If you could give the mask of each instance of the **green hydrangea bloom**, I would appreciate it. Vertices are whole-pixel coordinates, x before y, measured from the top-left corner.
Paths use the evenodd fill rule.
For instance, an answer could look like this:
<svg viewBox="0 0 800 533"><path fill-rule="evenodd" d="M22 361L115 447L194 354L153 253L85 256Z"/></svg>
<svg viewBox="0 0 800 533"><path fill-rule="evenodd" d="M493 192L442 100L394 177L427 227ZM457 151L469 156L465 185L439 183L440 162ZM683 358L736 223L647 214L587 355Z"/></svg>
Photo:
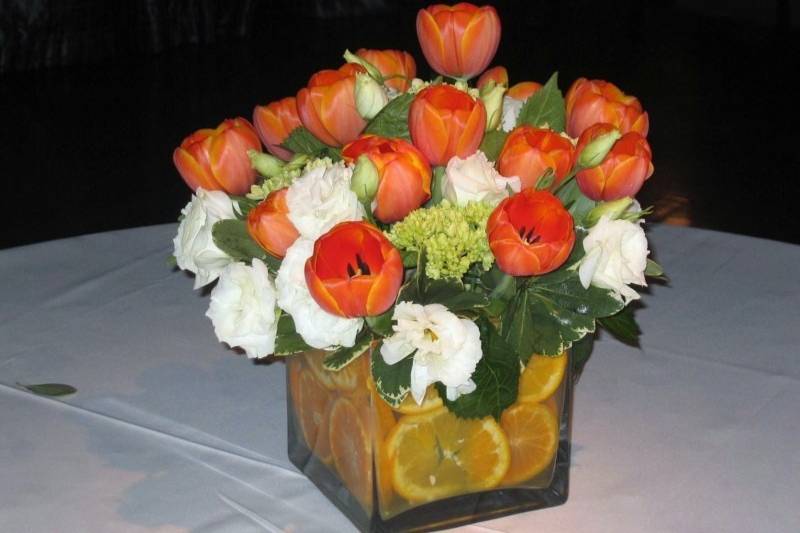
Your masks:
<svg viewBox="0 0 800 533"><path fill-rule="evenodd" d="M438 205L413 211L404 219L394 225L388 233L389 239L399 248L408 251L419 252L425 250L427 259L426 274L430 279L461 278L473 263L479 263L485 271L490 269L494 261L486 234L486 223L493 209L491 205L475 202L471 202L464 206L457 206L445 200Z"/></svg>
<svg viewBox="0 0 800 533"><path fill-rule="evenodd" d="M315 158L308 162L301 165L290 163L284 166L277 175L265 179L258 184L252 185L250 192L246 194L246 197L253 200L262 200L266 198L270 192L290 186L296 178L308 171L318 167L329 167L334 163L329 157L323 158Z"/></svg>

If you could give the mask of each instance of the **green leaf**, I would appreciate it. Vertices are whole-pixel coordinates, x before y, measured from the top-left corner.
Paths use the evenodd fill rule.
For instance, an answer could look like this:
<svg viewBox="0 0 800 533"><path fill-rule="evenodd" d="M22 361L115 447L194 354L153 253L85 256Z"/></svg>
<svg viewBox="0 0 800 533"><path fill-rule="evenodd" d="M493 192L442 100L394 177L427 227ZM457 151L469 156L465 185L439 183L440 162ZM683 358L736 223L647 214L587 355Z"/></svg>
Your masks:
<svg viewBox="0 0 800 533"><path fill-rule="evenodd" d="M616 314L610 316L598 318L598 324L617 339L626 344L636 347L640 346L639 339L641 332L640 328L635 320L631 306L627 306Z"/></svg>
<svg viewBox="0 0 800 533"><path fill-rule="evenodd" d="M576 384L580 377L584 368L590 357L594 345L595 335L591 334L585 336L581 339L573 343L573 344L570 350L570 363L572 366L572 382Z"/></svg>
<svg viewBox="0 0 800 533"><path fill-rule="evenodd" d="M572 179L557 190L556 194L571 214L576 224L582 225L586 216L593 208L597 206L598 202L592 200L585 196L580 190L576 179Z"/></svg>
<svg viewBox="0 0 800 533"><path fill-rule="evenodd" d="M297 353L314 349L306 344L302 338L296 331L293 320L288 313L282 313L278 321L274 355L279 356L291 355Z"/></svg>
<svg viewBox="0 0 800 533"><path fill-rule="evenodd" d="M258 205L260 201L241 196L230 196L231 200L238 205L239 211L235 213L238 219L246 220L248 215L249 211Z"/></svg>
<svg viewBox="0 0 800 533"><path fill-rule="evenodd" d="M307 154L313 157L329 157L334 161L342 160L340 150L327 145L318 139L308 130L304 126L299 126L292 131L282 144L283 147L297 154Z"/></svg>
<svg viewBox="0 0 800 533"><path fill-rule="evenodd" d="M17 383L18 386L26 389L29 391L39 395L51 397L58 397L70 395L76 393L77 389L70 385L58 383L26 384Z"/></svg>
<svg viewBox="0 0 800 533"><path fill-rule="evenodd" d="M384 361L380 351L380 344L373 349L371 360L371 370L376 389L380 396L392 407L396 407L404 400L410 389L410 375L413 362L413 354L400 361L393 365L389 365Z"/></svg>
<svg viewBox="0 0 800 533"><path fill-rule="evenodd" d="M561 92L558 87L558 73L556 72L550 78L543 87L526 100L520 111L517 121L517 125L529 125L537 127L547 127L558 132L563 132L565 128L565 103Z"/></svg>
<svg viewBox="0 0 800 533"><path fill-rule="evenodd" d="M424 305L436 303L444 305L452 312L462 312L487 307L490 303L488 297L484 294L467 288L462 281L455 279L439 279L435 280L428 278L425 273L426 267L426 255L424 252L419 254L418 262L414 276L401 287L397 300L413 302Z"/></svg>
<svg viewBox="0 0 800 533"><path fill-rule="evenodd" d="M431 198L426 202L425 207L430 207L441 203L443 196L443 184L445 173L445 167L441 166L437 166L433 168L433 173L431 183Z"/></svg>
<svg viewBox="0 0 800 533"><path fill-rule="evenodd" d="M216 246L236 261L240 261L250 264L254 258L262 260L274 275L280 266L280 261L266 252L248 233L246 221L237 219L224 219L216 222L212 229L212 237Z"/></svg>
<svg viewBox="0 0 800 533"><path fill-rule="evenodd" d="M459 396L455 401L449 401L446 396L446 387L440 382L435 384L440 396L448 409L460 418L481 418L490 415L499 420L501 413L517 399L520 374L519 359L513 349L500 335L491 323L485 319L479 319L475 322L479 326L483 354L471 378L476 385L476 389L471 393Z"/></svg>
<svg viewBox="0 0 800 533"><path fill-rule="evenodd" d="M479 148L486 156L489 161L496 161L505 143L508 133L501 130L493 130L486 133Z"/></svg>
<svg viewBox="0 0 800 533"><path fill-rule="evenodd" d="M515 277L504 273L494 264L491 269L481 275L480 282L484 289L488 291L489 304L485 311L490 316L499 316L516 294L517 292L517 281Z"/></svg>
<svg viewBox="0 0 800 533"><path fill-rule="evenodd" d="M389 336L393 334L392 319L394 312L394 305L385 312L380 315L364 317L369 328L374 334L385 337Z"/></svg>
<svg viewBox="0 0 800 533"><path fill-rule="evenodd" d="M350 347L342 347L330 353L324 358L323 363L324 368L330 371L338 371L344 368L353 361L363 354L369 347L373 339L372 334L368 328L363 328L356 337L354 346Z"/></svg>
<svg viewBox="0 0 800 533"><path fill-rule="evenodd" d="M379 135L385 137L401 138L411 141L408 125L408 115L410 106L415 96L415 94L405 93L398 96L391 101L370 121L363 133Z"/></svg>
<svg viewBox="0 0 800 533"><path fill-rule="evenodd" d="M665 277L663 267L653 260L647 259L646 267L644 273L647 276L652 277L661 278Z"/></svg>
<svg viewBox="0 0 800 533"><path fill-rule="evenodd" d="M533 353L552 356L558 355L570 347L572 343L595 331L595 319L617 313L624 305L623 300L611 291L592 286L584 290L575 271L566 271L562 269L550 275L532 279L527 288L519 292L506 309L503 318L503 336L516 350L524 364Z"/></svg>

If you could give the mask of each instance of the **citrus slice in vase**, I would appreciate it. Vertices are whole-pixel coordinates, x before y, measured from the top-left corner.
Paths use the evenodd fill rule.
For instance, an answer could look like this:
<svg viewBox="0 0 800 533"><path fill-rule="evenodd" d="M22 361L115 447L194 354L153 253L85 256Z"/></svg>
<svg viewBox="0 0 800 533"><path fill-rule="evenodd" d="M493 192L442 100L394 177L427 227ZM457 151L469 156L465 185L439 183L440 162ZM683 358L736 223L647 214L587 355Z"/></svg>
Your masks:
<svg viewBox="0 0 800 533"><path fill-rule="evenodd" d="M503 480L503 485L514 485L532 478L550 465L557 449L559 436L558 419L554 409L546 404L518 403L507 409L501 414L501 425L508 439L510 450L511 464Z"/></svg>
<svg viewBox="0 0 800 533"><path fill-rule="evenodd" d="M563 354L553 357L544 356L536 354L532 355L522 373L520 378L518 402L527 402L534 403L542 401L551 396L558 388L565 374L568 358Z"/></svg>

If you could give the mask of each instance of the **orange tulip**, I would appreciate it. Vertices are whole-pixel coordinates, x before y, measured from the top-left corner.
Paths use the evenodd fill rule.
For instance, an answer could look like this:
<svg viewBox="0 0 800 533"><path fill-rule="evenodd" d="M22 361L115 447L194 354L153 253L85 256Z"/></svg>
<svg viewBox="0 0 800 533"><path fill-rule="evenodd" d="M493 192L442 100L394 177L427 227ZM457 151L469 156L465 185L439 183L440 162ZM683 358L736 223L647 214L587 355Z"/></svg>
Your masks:
<svg viewBox="0 0 800 533"><path fill-rule="evenodd" d="M650 177L654 171L650 146L643 136L635 132L628 132L616 142L599 166L579 171L576 176L577 184L584 195L595 201L609 201L627 197L634 197L642 187L644 181ZM601 123L588 128L580 137L577 149L578 153L590 142L599 135L614 130L614 125Z"/></svg>
<svg viewBox="0 0 800 533"><path fill-rule="evenodd" d="M287 187L270 193L265 200L260 203L248 213L247 222L247 230L251 237L263 248L272 255L279 258L283 258L287 250L300 235L288 217L288 208L286 200Z"/></svg>
<svg viewBox="0 0 800 533"><path fill-rule="evenodd" d="M506 95L517 100L525 100L542 88L542 84L532 81L526 81L524 82L520 82L509 88Z"/></svg>
<svg viewBox="0 0 800 533"><path fill-rule="evenodd" d="M433 5L418 12L416 24L417 33L424 56L433 70L443 75L456 78L467 79L474 77L486 69L497 51L501 33L500 21L495 9L490 6L478 7L468 3L460 3L453 6Z"/></svg>
<svg viewBox="0 0 800 533"><path fill-rule="evenodd" d="M563 180L575 164L575 149L571 141L551 130L538 128L526 125L515 128L508 136L497 160L498 171L505 176L520 176L522 189L534 187L539 179L549 168L555 173L555 179L551 188L555 188Z"/></svg>
<svg viewBox="0 0 800 533"><path fill-rule="evenodd" d="M354 163L362 154L367 156L377 169L379 178L375 201L374 213L377 219L385 223L392 223L403 219L409 213L420 206L430 198L431 176L431 168L422 153L410 143L401 139L389 139L373 135L365 135L345 146L342 151L342 157L348 163Z"/></svg>
<svg viewBox="0 0 800 533"><path fill-rule="evenodd" d="M364 59L376 67L381 74L385 79L385 84L390 87L400 92L406 92L410 87L411 81L416 75L416 65L412 56L407 52L396 50L380 50L360 49L356 51L356 55Z"/></svg>
<svg viewBox="0 0 800 533"><path fill-rule="evenodd" d="M500 269L509 275L520 276L541 275L555 270L565 262L573 247L575 239L572 216L551 192L529 189L524 190L502 201L491 214L487 222L487 232L490 248Z"/></svg>
<svg viewBox="0 0 800 533"><path fill-rule="evenodd" d="M425 156L432 165L445 165L454 155L464 159L476 152L482 140L487 118L485 108L480 99L476 99L450 85L432 85L420 91L410 106L408 118L411 137L414 144Z"/></svg>
<svg viewBox="0 0 800 533"><path fill-rule="evenodd" d="M261 146L256 129L245 119L240 117L233 119L226 119L215 129L200 129L184 139L179 147L173 152L173 161L182 177L193 191L200 187L207 190L221 190L233 195L242 195L249 191L256 178L256 172L252 169L247 151L252 149L260 151Z"/></svg>
<svg viewBox="0 0 800 533"><path fill-rule="evenodd" d="M311 296L326 312L348 318L379 315L389 309L394 303L403 280L403 267L401 257L398 251L378 228L364 222L341 222L315 241L313 254L305 263L305 277Z"/></svg>
<svg viewBox="0 0 800 533"><path fill-rule="evenodd" d="M355 139L367 124L356 109L354 93L356 74L366 70L359 65L348 62L337 70L322 70L311 77L306 88L301 89L297 95L297 108L301 122L313 135L326 144L336 147L341 146Z"/></svg>
<svg viewBox="0 0 800 533"><path fill-rule="evenodd" d="M612 83L601 80L588 80L584 78L580 78L573 83L566 96L567 132L571 137L578 137L588 128L597 123L610 123L624 134L630 131L634 131L646 137L649 129L649 118L636 97L626 95Z"/></svg>
<svg viewBox="0 0 800 533"><path fill-rule="evenodd" d="M509 80L506 68L502 66L497 66L485 71L479 78L477 82L477 87L480 89L484 87L490 81L494 81L496 85L502 85L508 88Z"/></svg>
<svg viewBox="0 0 800 533"><path fill-rule="evenodd" d="M260 137L269 152L279 158L288 161L292 156L292 152L280 146L293 130L301 125L297 110L295 97L287 97L264 106L256 106L253 113L253 122Z"/></svg>

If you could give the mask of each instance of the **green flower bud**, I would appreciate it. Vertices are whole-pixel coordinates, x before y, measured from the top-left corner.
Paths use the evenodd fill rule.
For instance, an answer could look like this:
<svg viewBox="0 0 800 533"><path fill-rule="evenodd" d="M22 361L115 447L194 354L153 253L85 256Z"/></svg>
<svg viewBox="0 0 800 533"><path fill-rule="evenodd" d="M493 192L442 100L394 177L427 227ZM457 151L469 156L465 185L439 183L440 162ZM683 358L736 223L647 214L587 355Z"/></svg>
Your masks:
<svg viewBox="0 0 800 533"><path fill-rule="evenodd" d="M377 169L368 156L362 154L357 160L355 168L352 175L350 188L356 195L361 203L368 207L376 195L379 181L379 174Z"/></svg>
<svg viewBox="0 0 800 533"><path fill-rule="evenodd" d="M624 197L620 199L608 202L602 202L588 212L583 221L585 227L592 227L599 221L601 217L605 215L611 220L620 218L633 201L631 197Z"/></svg>
<svg viewBox="0 0 800 533"><path fill-rule="evenodd" d="M373 79L382 84L384 80L380 72L373 64L348 50L346 50L343 56L347 63L355 63L361 65Z"/></svg>
<svg viewBox="0 0 800 533"><path fill-rule="evenodd" d="M355 100L358 113L366 120L370 120L376 116L386 105L389 101L387 93L381 85L368 75L360 73L356 75L355 92Z"/></svg>
<svg viewBox="0 0 800 533"><path fill-rule="evenodd" d="M480 96L485 106L487 119L486 124L486 131L494 130L498 128L502 120L503 102L504 95L506 91L506 87L497 84L492 80L485 85L480 91Z"/></svg>
<svg viewBox="0 0 800 533"><path fill-rule="evenodd" d="M280 173L285 164L283 161L269 154L256 151L257 150L248 150L247 153L251 163L251 167L257 171L261 175L265 177L272 177Z"/></svg>
<svg viewBox="0 0 800 533"><path fill-rule="evenodd" d="M579 166L583 168L592 168L602 163L608 153L616 142L621 137L621 133L615 129L606 133L599 135L586 145L579 155L577 161Z"/></svg>

